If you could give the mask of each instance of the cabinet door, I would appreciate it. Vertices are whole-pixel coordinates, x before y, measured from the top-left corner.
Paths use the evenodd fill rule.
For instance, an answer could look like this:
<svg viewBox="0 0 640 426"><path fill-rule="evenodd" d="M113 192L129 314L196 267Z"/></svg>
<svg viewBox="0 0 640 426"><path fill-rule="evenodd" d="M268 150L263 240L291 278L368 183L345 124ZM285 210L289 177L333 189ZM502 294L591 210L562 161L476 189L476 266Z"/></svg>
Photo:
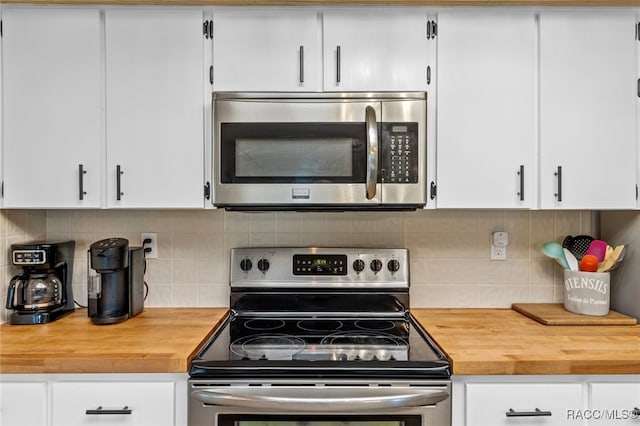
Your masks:
<svg viewBox="0 0 640 426"><path fill-rule="evenodd" d="M540 135L541 141L540 190L541 208L589 209L628 209L636 206L636 105L637 87L635 49L635 20L633 14L602 11L580 13L581 12L545 12L540 15Z"/></svg>
<svg viewBox="0 0 640 426"><path fill-rule="evenodd" d="M527 208L536 205L537 195L534 190L536 131L535 127L536 103L535 70L536 47L535 18L532 13L498 12L440 13L438 17L438 59L437 154L437 208Z"/></svg>
<svg viewBox="0 0 640 426"><path fill-rule="evenodd" d="M0 425L5 426L43 426L47 425L47 410L46 383L29 383L7 382L0 382Z"/></svg>
<svg viewBox="0 0 640 426"><path fill-rule="evenodd" d="M100 22L98 10L37 8L3 9L3 69L4 181L4 206L13 208L100 207L103 170L101 164L103 140L102 101L102 64L100 44Z"/></svg>
<svg viewBox="0 0 640 426"><path fill-rule="evenodd" d="M536 425L559 426L576 424L576 420L568 418L567 413L570 409L578 410L582 409L582 396L583 388L581 384L552 383L518 384L507 383L499 384L476 383L466 385L466 426L485 426L516 425L521 426ZM534 412L539 416L530 416Z"/></svg>
<svg viewBox="0 0 640 426"><path fill-rule="evenodd" d="M204 128L203 121L205 100L210 102L203 89L204 37L202 33L203 23L202 11L194 10L109 10L105 11L106 49L107 207L142 207L146 208L203 207L204 163Z"/></svg>
<svg viewBox="0 0 640 426"><path fill-rule="evenodd" d="M419 9L382 10L373 8L353 10L328 10L323 14L324 68L324 91L427 91L427 15L425 10Z"/></svg>
<svg viewBox="0 0 640 426"><path fill-rule="evenodd" d="M591 383L590 388L589 405L590 413L589 426L606 425L611 425L612 423L623 425L627 424L632 425L637 425L640 418L640 383Z"/></svg>
<svg viewBox="0 0 640 426"><path fill-rule="evenodd" d="M174 382L149 382L145 383L129 382L60 382L53 385L52 420L52 426L79 426L100 424L101 426L120 425L133 425L174 426ZM118 411L109 415L108 410Z"/></svg>
<svg viewBox="0 0 640 426"><path fill-rule="evenodd" d="M214 12L213 62L214 70L214 91L319 91L321 73L319 44L320 26L317 12L307 10L297 11L277 9L233 10Z"/></svg>

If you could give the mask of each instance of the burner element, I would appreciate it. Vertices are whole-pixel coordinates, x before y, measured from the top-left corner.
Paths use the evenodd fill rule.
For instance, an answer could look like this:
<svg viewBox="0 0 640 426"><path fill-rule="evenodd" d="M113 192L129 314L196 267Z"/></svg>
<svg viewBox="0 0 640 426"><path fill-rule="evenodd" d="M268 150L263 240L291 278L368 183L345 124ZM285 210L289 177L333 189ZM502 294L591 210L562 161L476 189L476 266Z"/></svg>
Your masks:
<svg viewBox="0 0 640 426"><path fill-rule="evenodd" d="M261 335L246 336L235 341L230 346L230 351L241 359L262 360L292 360L293 356L304 350L305 346L305 342L301 339L294 336L283 334L259 334Z"/></svg>
<svg viewBox="0 0 640 426"><path fill-rule="evenodd" d="M252 319L244 322L244 327L251 330L264 331L275 330L284 327L285 323L283 320L277 319Z"/></svg>
<svg viewBox="0 0 640 426"><path fill-rule="evenodd" d="M302 320L297 323L297 327L302 330L306 331L319 332L331 332L336 331L341 329L343 325L343 322L338 320L328 320L311 319L307 320Z"/></svg>
<svg viewBox="0 0 640 426"><path fill-rule="evenodd" d="M395 325L392 321L384 320L358 320L353 324L358 328L363 330L380 331L386 331L394 329Z"/></svg>

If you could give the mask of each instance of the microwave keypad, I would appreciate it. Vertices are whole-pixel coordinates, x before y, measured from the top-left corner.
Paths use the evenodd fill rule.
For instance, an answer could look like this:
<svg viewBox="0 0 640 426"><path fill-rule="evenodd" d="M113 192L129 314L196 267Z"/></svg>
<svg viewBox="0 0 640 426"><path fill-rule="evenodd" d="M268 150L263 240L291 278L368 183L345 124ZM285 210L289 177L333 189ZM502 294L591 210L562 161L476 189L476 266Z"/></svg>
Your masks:
<svg viewBox="0 0 640 426"><path fill-rule="evenodd" d="M380 165L382 176L384 183L418 183L418 123L382 123L381 140L381 158Z"/></svg>

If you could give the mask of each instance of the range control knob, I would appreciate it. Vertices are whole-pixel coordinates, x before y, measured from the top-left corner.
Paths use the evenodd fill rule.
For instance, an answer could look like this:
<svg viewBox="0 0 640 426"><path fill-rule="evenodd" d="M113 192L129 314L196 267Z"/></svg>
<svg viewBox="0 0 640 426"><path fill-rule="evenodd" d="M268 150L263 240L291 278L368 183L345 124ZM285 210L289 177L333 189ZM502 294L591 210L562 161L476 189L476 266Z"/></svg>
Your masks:
<svg viewBox="0 0 640 426"><path fill-rule="evenodd" d="M353 263L353 269L357 272L359 273L363 271L365 267L365 262L361 259L355 259Z"/></svg>
<svg viewBox="0 0 640 426"><path fill-rule="evenodd" d="M371 270L377 273L377 272L381 271L382 267L383 266L381 261L379 259L375 259L371 261L370 266Z"/></svg>
<svg viewBox="0 0 640 426"><path fill-rule="evenodd" d="M269 269L270 265L270 264L268 260L269 259L263 258L259 260L257 265L259 270L264 273L265 272Z"/></svg>
<svg viewBox="0 0 640 426"><path fill-rule="evenodd" d="M252 261L248 258L243 258L240 263L240 267L242 271L247 272L251 270L253 265L252 266Z"/></svg>
<svg viewBox="0 0 640 426"><path fill-rule="evenodd" d="M400 269L400 262L394 258L387 263L387 269L393 273L396 272Z"/></svg>

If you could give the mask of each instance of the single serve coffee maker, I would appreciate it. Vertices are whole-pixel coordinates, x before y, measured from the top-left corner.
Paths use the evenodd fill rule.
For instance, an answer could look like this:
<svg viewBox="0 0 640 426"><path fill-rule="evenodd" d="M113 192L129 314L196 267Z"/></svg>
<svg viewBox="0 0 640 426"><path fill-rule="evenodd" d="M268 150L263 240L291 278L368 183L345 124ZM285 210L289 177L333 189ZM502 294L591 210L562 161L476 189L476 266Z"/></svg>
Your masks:
<svg viewBox="0 0 640 426"><path fill-rule="evenodd" d="M10 316L9 320L11 324L41 324L51 322L75 311L72 287L72 277L75 240L56 242L35 242L23 244L13 244L10 248L11 264L22 269L22 273L13 277L10 282L7 293L6 308L14 311Z"/></svg>
<svg viewBox="0 0 640 426"><path fill-rule="evenodd" d="M116 324L135 316L143 311L145 287L144 279L145 261L143 247L129 247L129 240L122 238L109 238L92 243L88 251L88 311L88 316L94 324Z"/></svg>

